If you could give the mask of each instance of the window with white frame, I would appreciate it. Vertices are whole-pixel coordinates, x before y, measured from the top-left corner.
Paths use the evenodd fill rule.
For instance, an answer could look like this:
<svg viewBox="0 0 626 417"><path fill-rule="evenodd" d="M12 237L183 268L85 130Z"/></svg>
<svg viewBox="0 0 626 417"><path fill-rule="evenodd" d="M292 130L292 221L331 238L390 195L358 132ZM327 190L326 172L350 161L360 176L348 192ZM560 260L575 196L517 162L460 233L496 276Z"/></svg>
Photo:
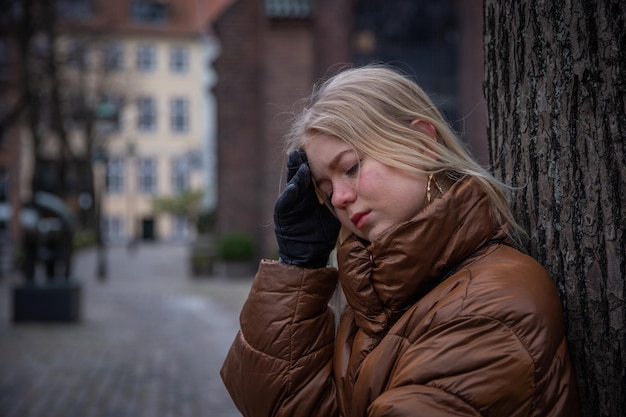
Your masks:
<svg viewBox="0 0 626 417"><path fill-rule="evenodd" d="M155 194L157 190L157 169L156 160L153 158L141 158L139 161L139 189L140 193L145 194Z"/></svg>
<svg viewBox="0 0 626 417"><path fill-rule="evenodd" d="M103 216L102 220L102 228L104 241L108 243L120 243L124 241L124 222L122 217L118 216Z"/></svg>
<svg viewBox="0 0 626 417"><path fill-rule="evenodd" d="M103 53L103 60L104 68L109 71L119 71L123 69L124 63L124 50L123 45L119 42L109 42L104 46Z"/></svg>
<svg viewBox="0 0 626 417"><path fill-rule="evenodd" d="M180 193L185 191L189 189L189 175L188 168L186 162L184 158L176 158L172 160L172 188L175 193Z"/></svg>
<svg viewBox="0 0 626 417"><path fill-rule="evenodd" d="M124 160L118 157L114 157L107 160L106 183L106 187L107 193L116 194L123 193L124 189Z"/></svg>
<svg viewBox="0 0 626 417"><path fill-rule="evenodd" d="M137 127L139 131L147 132L154 131L156 127L156 104L154 99L150 97L142 97L137 100Z"/></svg>
<svg viewBox="0 0 626 417"><path fill-rule="evenodd" d="M137 69L142 72L154 72L156 69L156 51L154 46L150 45L139 45L137 51Z"/></svg>
<svg viewBox="0 0 626 417"><path fill-rule="evenodd" d="M172 132L176 133L180 133L187 132L189 128L189 103L187 99L178 97L171 100L170 106L171 128Z"/></svg>
<svg viewBox="0 0 626 417"><path fill-rule="evenodd" d="M173 235L172 237L176 239L183 239L187 237L189 232L188 227L188 222L186 217L179 215L175 215L172 217L173 223L173 229L172 231Z"/></svg>
<svg viewBox="0 0 626 417"><path fill-rule="evenodd" d="M101 96L97 107L98 127L103 134L108 134L120 131L121 127L122 119L121 115L124 103L122 97L112 95L104 94Z"/></svg>
<svg viewBox="0 0 626 417"><path fill-rule="evenodd" d="M170 50L170 68L173 73L187 73L189 66L189 53L188 48L180 46L173 46Z"/></svg>
<svg viewBox="0 0 626 417"><path fill-rule="evenodd" d="M74 40L67 43L67 47L66 54L66 60L68 67L79 69L87 69L87 50L86 46L83 42Z"/></svg>

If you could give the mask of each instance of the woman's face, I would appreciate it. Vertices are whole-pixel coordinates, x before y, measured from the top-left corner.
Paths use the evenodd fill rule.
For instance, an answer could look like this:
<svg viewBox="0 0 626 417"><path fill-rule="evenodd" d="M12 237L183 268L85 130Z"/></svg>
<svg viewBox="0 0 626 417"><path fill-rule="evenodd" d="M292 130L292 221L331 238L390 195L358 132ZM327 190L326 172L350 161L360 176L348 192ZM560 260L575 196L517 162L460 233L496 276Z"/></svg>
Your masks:
<svg viewBox="0 0 626 417"><path fill-rule="evenodd" d="M401 170L383 164L355 150L348 144L334 137L320 134L310 138L304 147L313 176L320 189L328 198L335 210L337 216L343 226L360 237L370 242L390 227L414 217L426 204L426 177Z"/></svg>

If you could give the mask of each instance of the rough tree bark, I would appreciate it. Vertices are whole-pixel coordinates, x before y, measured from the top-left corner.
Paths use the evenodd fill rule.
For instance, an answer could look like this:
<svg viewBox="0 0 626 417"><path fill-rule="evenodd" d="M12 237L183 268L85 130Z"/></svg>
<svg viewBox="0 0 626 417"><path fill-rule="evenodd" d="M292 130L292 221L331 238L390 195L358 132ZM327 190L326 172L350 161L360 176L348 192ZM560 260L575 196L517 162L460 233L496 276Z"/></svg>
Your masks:
<svg viewBox="0 0 626 417"><path fill-rule="evenodd" d="M561 293L570 348L578 379L582 416L626 416L626 310L624 305L626 265L626 3L622 0L521 0L517 1L485 0L485 90L489 114L488 131L490 160L497 175L506 182L518 188L513 194L513 206L518 218L529 232L528 251L550 270Z"/></svg>

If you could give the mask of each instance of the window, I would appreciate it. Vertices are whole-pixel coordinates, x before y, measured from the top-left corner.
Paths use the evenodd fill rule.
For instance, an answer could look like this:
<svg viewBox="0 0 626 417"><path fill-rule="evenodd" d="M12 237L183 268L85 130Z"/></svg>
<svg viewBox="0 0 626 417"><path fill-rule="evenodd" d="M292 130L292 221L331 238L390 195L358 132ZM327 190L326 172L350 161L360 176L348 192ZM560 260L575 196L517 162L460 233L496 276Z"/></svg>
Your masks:
<svg viewBox="0 0 626 417"><path fill-rule="evenodd" d="M0 123L0 153L2 152L2 148L5 144L7 140L8 136L8 130L9 128L7 123ZM6 116L8 112L8 104L0 100L0 120L3 120Z"/></svg>
<svg viewBox="0 0 626 417"><path fill-rule="evenodd" d="M106 182L106 189L108 193L115 194L122 193L124 190L124 163L123 159L119 158L112 158L107 161Z"/></svg>
<svg viewBox="0 0 626 417"><path fill-rule="evenodd" d="M176 46L170 50L170 68L172 72L177 73L185 73L188 71L189 63L189 56L188 49L184 47Z"/></svg>
<svg viewBox="0 0 626 417"><path fill-rule="evenodd" d="M176 98L171 101L170 109L171 123L171 130L176 133L180 133L188 131L189 125L189 107L188 100L183 98Z"/></svg>
<svg viewBox="0 0 626 417"><path fill-rule="evenodd" d="M137 103L138 107L137 128L141 131L146 132L150 132L155 130L156 124L156 108L154 99L146 97L142 97L144 98L139 98Z"/></svg>
<svg viewBox="0 0 626 417"><path fill-rule="evenodd" d="M91 6L89 0L56 0L55 4L56 6L57 15L62 19L72 20L77 21L83 21L88 19L91 15Z"/></svg>
<svg viewBox="0 0 626 417"><path fill-rule="evenodd" d="M139 189L140 193L145 194L152 194L156 193L157 169L155 160L151 158L141 158L139 162Z"/></svg>
<svg viewBox="0 0 626 417"><path fill-rule="evenodd" d="M123 227L124 223L122 218L118 216L103 216L102 221L102 225L103 235L104 240L109 243L120 243L124 241L124 229Z"/></svg>
<svg viewBox="0 0 626 417"><path fill-rule="evenodd" d="M67 122L68 120L67 129L82 129L85 125L86 121L84 116L88 106L85 96L77 93L78 92L71 92L64 97L63 99L66 106Z"/></svg>
<svg viewBox="0 0 626 417"><path fill-rule="evenodd" d="M121 128L121 124L122 120L121 113L123 106L123 100L120 96L104 95L101 98L97 108L98 126L99 131L104 134L108 134L119 131Z"/></svg>
<svg viewBox="0 0 626 417"><path fill-rule="evenodd" d="M9 187L9 176L8 171L4 168L0 168L0 203L4 203L8 201Z"/></svg>
<svg viewBox="0 0 626 417"><path fill-rule="evenodd" d="M155 24L166 23L168 16L168 6L163 1L149 0L135 0L130 3L130 12L132 20L136 22Z"/></svg>
<svg viewBox="0 0 626 417"><path fill-rule="evenodd" d="M22 2L16 1L2 2L2 13L0 13L0 27L4 28L8 28L15 24L16 22L20 22L23 17L24 13L23 12L24 6Z"/></svg>
<svg viewBox="0 0 626 417"><path fill-rule="evenodd" d="M123 68L123 64L124 52L122 44L118 42L112 42L105 45L103 53L104 55L103 61L104 67L107 71L118 71Z"/></svg>
<svg viewBox="0 0 626 417"><path fill-rule="evenodd" d="M140 45L137 50L137 69L142 72L154 72L156 68L156 54L155 47L151 45Z"/></svg>
<svg viewBox="0 0 626 417"><path fill-rule="evenodd" d="M8 43L6 39L0 39L0 79L8 79L10 75L11 67L9 56L9 47Z"/></svg>
<svg viewBox="0 0 626 417"><path fill-rule="evenodd" d="M281 19L302 19L311 17L312 11L313 9L312 0L265 0L265 13L268 18Z"/></svg>
<svg viewBox="0 0 626 417"><path fill-rule="evenodd" d="M172 216L173 224L173 229L172 234L174 239L183 240L188 236L188 224L187 219L183 216L177 215Z"/></svg>
<svg viewBox="0 0 626 417"><path fill-rule="evenodd" d="M87 58L86 60L87 51L85 45L80 42L76 41L70 41L66 52L67 54L67 66L77 69L85 69L87 66Z"/></svg>
<svg viewBox="0 0 626 417"><path fill-rule="evenodd" d="M175 193L183 192L189 189L189 175L187 166L185 158L177 158L172 161L172 188Z"/></svg>

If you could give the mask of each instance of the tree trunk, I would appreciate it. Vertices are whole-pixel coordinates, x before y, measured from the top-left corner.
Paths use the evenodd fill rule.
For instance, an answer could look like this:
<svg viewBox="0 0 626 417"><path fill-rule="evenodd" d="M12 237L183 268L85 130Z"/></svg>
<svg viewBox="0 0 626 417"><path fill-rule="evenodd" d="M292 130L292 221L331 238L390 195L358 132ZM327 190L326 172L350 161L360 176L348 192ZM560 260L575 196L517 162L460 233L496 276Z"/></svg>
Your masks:
<svg viewBox="0 0 626 417"><path fill-rule="evenodd" d="M516 1L484 0L486 77L485 90L489 114L488 132L490 161L499 177L515 188L511 201L517 217L529 232L528 251L550 271L562 297L570 349L578 380L582 416L626 416L626 310L624 305L626 268L626 3L622 0L522 0Z"/></svg>

